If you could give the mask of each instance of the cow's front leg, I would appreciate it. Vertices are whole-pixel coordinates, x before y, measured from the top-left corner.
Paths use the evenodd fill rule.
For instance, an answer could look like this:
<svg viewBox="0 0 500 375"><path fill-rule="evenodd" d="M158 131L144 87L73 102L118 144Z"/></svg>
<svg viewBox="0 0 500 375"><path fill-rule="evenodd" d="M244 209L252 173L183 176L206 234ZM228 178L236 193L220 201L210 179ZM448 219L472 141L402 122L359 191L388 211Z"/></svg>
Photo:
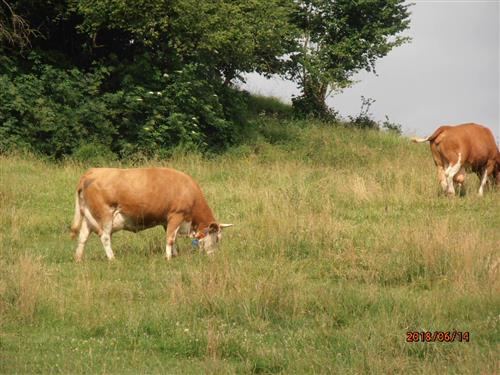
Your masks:
<svg viewBox="0 0 500 375"><path fill-rule="evenodd" d="M177 251L175 248L175 242L177 233L183 221L182 215L173 215L169 217L166 229L166 259L169 260L172 258L172 255L177 256Z"/></svg>

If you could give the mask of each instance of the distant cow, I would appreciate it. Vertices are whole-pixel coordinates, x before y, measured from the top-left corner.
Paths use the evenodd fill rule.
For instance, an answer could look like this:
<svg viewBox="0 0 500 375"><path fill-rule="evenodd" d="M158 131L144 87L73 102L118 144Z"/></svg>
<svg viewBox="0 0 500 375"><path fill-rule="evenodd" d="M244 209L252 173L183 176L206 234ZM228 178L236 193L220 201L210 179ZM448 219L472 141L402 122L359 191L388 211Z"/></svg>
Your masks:
<svg viewBox="0 0 500 375"><path fill-rule="evenodd" d="M232 224L218 224L197 183L189 176L173 169L163 168L122 169L110 168L94 168L87 171L81 178L77 186L74 217L71 229L73 238L78 234L78 243L75 256L76 261L82 261L85 244L91 232L95 232L100 238L109 261L115 258L111 246L111 233L124 229L135 232L159 225L166 229L166 257L169 261L173 255L177 255L175 244L176 234L189 234L199 245L200 249L212 253L221 237L221 229Z"/></svg>
<svg viewBox="0 0 500 375"><path fill-rule="evenodd" d="M480 182L479 195L482 196L484 187L489 177L493 177L498 185L500 182L500 154L493 135L490 129L480 125L470 123L454 126L441 126L430 136L426 138L413 138L412 141L416 143L429 142L433 158L438 170L438 177L444 191L451 196L455 195L454 182L456 182L460 185L465 181L465 170L470 169L478 175Z"/></svg>

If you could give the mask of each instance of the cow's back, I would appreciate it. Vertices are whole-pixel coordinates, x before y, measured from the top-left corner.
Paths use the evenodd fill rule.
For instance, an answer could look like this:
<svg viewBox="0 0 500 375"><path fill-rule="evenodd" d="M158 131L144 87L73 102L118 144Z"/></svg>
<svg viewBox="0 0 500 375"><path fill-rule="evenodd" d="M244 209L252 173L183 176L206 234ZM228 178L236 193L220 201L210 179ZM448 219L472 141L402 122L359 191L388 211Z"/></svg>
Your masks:
<svg viewBox="0 0 500 375"><path fill-rule="evenodd" d="M461 162L469 165L473 167L480 167L489 160L494 160L497 156L498 150L491 130L481 125L472 124L464 124L452 127L447 126L435 136L434 142L441 152L446 154L453 152L461 154Z"/></svg>
<svg viewBox="0 0 500 375"><path fill-rule="evenodd" d="M102 206L119 209L121 213L129 217L141 218L141 220L154 222L164 219L170 212L182 212L188 214L202 191L192 178L181 172L167 168L146 168L128 169L106 168L93 168L86 172L80 182L79 187L82 191L85 200L94 211L98 211Z"/></svg>

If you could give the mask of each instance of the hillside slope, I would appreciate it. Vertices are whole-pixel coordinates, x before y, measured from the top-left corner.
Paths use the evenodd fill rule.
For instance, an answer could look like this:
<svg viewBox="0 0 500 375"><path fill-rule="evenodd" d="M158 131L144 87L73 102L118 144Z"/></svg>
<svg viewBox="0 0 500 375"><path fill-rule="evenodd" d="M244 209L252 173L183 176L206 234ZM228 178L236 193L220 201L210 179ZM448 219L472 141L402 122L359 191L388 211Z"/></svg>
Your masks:
<svg viewBox="0 0 500 375"><path fill-rule="evenodd" d="M301 122L283 122L263 119L259 132L248 142L210 159L182 153L166 161L135 161L124 165L158 165L177 168L193 176L200 184L219 220L236 224L225 232L219 253L209 258L193 252L188 239L180 239L180 256L167 264L164 259L165 234L159 227L137 234L121 232L112 237L117 262L107 263L99 240L94 234L88 244L84 264L73 263L74 244L69 237L76 181L88 166L69 161L58 165L29 156L0 156L0 373L287 373L334 373L353 374L430 373L491 374L498 370L500 291L500 273L490 271L494 260L500 258L500 191L488 191L483 199L476 197L477 177L471 176L466 196L450 200L440 195L428 146L410 144L408 139L385 133ZM469 331L469 342L406 343L408 331Z"/></svg>

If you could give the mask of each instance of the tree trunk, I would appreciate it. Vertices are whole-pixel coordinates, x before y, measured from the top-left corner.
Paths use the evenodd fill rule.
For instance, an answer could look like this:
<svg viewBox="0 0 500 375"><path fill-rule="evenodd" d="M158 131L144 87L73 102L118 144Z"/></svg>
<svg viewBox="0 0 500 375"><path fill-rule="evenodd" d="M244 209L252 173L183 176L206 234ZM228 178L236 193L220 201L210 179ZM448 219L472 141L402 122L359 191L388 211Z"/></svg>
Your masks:
<svg viewBox="0 0 500 375"><path fill-rule="evenodd" d="M328 85L324 84L309 76L304 78L304 85L302 88L303 93L296 102L299 104L300 102L300 111L307 115L311 115L319 117L324 117L330 114L330 111L328 107L325 102Z"/></svg>

